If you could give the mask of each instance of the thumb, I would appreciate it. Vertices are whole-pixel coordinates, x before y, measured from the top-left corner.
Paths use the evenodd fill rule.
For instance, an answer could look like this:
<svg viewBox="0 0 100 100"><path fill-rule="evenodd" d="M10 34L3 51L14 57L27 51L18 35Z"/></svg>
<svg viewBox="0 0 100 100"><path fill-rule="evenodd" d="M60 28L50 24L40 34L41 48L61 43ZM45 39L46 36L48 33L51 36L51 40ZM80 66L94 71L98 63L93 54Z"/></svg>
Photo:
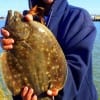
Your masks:
<svg viewBox="0 0 100 100"><path fill-rule="evenodd" d="M58 89L54 88L55 89L48 90L47 93L49 96L57 96L58 94Z"/></svg>
<svg viewBox="0 0 100 100"><path fill-rule="evenodd" d="M26 16L24 17L26 21L32 21L33 20L33 16L30 14L26 14L28 15L24 15Z"/></svg>

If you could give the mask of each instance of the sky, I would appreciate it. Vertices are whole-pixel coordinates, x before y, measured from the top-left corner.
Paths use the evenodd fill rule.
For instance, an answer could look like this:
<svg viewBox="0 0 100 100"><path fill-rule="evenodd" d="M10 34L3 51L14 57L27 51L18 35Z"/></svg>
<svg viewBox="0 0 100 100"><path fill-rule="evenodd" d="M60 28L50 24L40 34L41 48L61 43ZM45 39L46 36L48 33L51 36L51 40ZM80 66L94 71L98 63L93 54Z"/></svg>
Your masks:
<svg viewBox="0 0 100 100"><path fill-rule="evenodd" d="M6 16L7 15L7 11L10 10L16 10L22 12L24 10L28 9L28 0L1 0L3 1L0 0L1 1L0 4L0 16Z"/></svg>
<svg viewBox="0 0 100 100"><path fill-rule="evenodd" d="M6 16L7 15L7 11L11 9L13 10L17 10L21 12L26 9L28 9L28 0L2 0L0 3L0 16ZM100 14L100 9L99 4L100 6L100 0L68 0L68 1L70 4L84 8L89 11L90 14Z"/></svg>
<svg viewBox="0 0 100 100"><path fill-rule="evenodd" d="M73 5L81 7L86 9L89 13L93 15L93 14L97 14L100 15L100 0L68 0L69 3Z"/></svg>

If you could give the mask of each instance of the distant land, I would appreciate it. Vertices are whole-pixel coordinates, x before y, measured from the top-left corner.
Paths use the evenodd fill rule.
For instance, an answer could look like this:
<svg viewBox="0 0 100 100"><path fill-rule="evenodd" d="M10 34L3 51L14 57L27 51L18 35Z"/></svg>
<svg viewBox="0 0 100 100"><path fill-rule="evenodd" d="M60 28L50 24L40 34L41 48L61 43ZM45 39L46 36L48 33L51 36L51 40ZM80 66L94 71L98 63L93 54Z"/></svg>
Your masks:
<svg viewBox="0 0 100 100"><path fill-rule="evenodd" d="M5 19L5 17L1 16L0 19L1 21L1 19Z"/></svg>
<svg viewBox="0 0 100 100"><path fill-rule="evenodd" d="M92 20L95 21L100 21L100 15L91 15ZM1 16L0 19L1 20L5 19L5 17Z"/></svg>
<svg viewBox="0 0 100 100"><path fill-rule="evenodd" d="M100 21L100 15L91 15L92 20L95 21Z"/></svg>

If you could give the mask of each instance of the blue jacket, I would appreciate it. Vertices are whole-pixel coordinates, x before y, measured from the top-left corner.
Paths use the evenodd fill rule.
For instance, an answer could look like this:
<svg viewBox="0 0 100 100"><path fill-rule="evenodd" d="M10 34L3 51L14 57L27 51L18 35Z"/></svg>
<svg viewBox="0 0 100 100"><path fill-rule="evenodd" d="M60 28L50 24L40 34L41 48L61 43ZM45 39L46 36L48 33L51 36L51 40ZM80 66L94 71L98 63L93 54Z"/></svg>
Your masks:
<svg viewBox="0 0 100 100"><path fill-rule="evenodd" d="M95 38L96 34L96 30L89 15L87 11L81 8L76 7L69 5L67 1L65 0L55 0L54 4L52 6L49 14L49 18L47 22L47 26L54 34L62 48L67 60L68 64L68 74L66 83L64 88L60 91L58 97L57 95L56 100L97 100L97 93L94 85L92 73L92 53L93 45ZM30 8L34 5L35 5L37 0L29 0L29 4Z"/></svg>
<svg viewBox="0 0 100 100"><path fill-rule="evenodd" d="M65 55L66 59L68 63L68 74L66 83L63 89L60 91L58 96L54 98L56 99L54 100L97 100L97 93L93 82L92 65L92 53L93 45L96 34L96 30L89 15L87 11L81 8L75 7L68 4L66 0L55 0L54 4L52 6L49 14L49 18L47 22L47 27L53 32L55 36L62 48ZM29 4L30 8L36 4L38 0L29 0ZM20 96L16 96L15 98L14 96L14 100L21 100L21 98Z"/></svg>

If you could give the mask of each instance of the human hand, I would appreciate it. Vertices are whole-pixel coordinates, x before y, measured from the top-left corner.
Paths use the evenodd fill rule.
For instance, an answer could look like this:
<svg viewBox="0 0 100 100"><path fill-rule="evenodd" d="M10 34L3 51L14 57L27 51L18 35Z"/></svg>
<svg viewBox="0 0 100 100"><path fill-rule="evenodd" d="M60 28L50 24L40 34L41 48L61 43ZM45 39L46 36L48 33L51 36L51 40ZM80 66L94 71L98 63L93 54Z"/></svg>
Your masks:
<svg viewBox="0 0 100 100"><path fill-rule="evenodd" d="M3 40L2 38L0 42L2 43L2 48L5 50L9 50L13 48L14 40L13 38L9 38L10 34L7 30L3 29L1 29L1 32L3 36ZM31 14L26 14L28 15L24 16L26 21L34 20L33 19L33 18Z"/></svg>
<svg viewBox="0 0 100 100"><path fill-rule="evenodd" d="M13 47L14 40L11 38L9 38L10 33L6 30L4 29L2 29L1 32L3 36L3 39L1 40L2 44L2 48L6 50L12 49Z"/></svg>
<svg viewBox="0 0 100 100"><path fill-rule="evenodd" d="M33 89L32 88L24 87L24 88L21 94L23 100L37 100L38 99L36 94L35 94ZM48 90L47 93L48 96L57 96L58 94L58 90L56 89L51 89L53 90Z"/></svg>

